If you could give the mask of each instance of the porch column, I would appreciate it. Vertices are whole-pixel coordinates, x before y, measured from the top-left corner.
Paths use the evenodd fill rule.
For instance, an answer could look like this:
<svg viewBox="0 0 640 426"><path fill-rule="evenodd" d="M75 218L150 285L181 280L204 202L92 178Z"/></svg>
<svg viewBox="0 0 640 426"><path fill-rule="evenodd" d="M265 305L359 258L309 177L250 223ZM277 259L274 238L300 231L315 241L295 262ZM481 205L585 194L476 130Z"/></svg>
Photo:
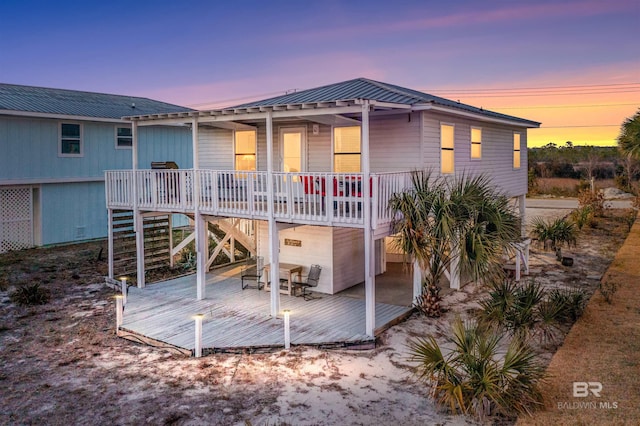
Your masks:
<svg viewBox="0 0 640 426"><path fill-rule="evenodd" d="M267 155L267 194L268 230L270 261L270 271L268 279L271 283L270 301L271 299L271 317L276 318L280 308L279 277L279 236L277 224L274 214L274 189L273 162L274 158L273 149L272 111L267 111L266 116L266 133Z"/></svg>
<svg viewBox="0 0 640 426"><path fill-rule="evenodd" d="M364 223L365 279L365 309L366 313L365 324L365 332L370 337L374 337L375 327L375 251L372 224L371 186L370 177L369 138L369 104L366 100L362 106L362 124L361 128L362 154L361 160L362 162L364 201Z"/></svg>
<svg viewBox="0 0 640 426"><path fill-rule="evenodd" d="M113 253L114 246L113 233L113 210L108 208L108 277L112 279L114 278L113 263L114 256Z"/></svg>
<svg viewBox="0 0 640 426"><path fill-rule="evenodd" d="M145 272L144 237L143 218L141 213L138 208L138 197L137 193L138 187L137 171L138 167L138 126L136 121L132 121L132 186L133 208L133 223L135 235L136 247L136 272L137 288L145 288Z"/></svg>
<svg viewBox="0 0 640 426"><path fill-rule="evenodd" d="M206 296L206 274L208 255L208 250L207 221L201 214L199 209L200 189L199 177L197 172L199 165L199 158L198 154L199 148L199 129L197 116L191 121L192 135L192 169L193 173L192 178L192 196L194 212L196 258L197 270L196 274L197 282L197 299L202 301Z"/></svg>

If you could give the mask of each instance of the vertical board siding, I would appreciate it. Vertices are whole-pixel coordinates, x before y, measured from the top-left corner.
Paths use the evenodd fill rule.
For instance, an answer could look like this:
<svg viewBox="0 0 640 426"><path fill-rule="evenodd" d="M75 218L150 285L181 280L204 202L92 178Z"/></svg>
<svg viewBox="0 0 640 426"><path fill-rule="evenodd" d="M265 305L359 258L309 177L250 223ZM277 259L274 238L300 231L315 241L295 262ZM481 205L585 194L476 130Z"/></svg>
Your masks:
<svg viewBox="0 0 640 426"><path fill-rule="evenodd" d="M300 226L279 231L280 262L298 264L304 267L303 274L308 274L311 263L321 265L322 270L317 291L330 294L335 293L333 282L334 278L332 238L332 227ZM268 250L268 227L266 221L258 221L258 256L263 256L267 264L270 260L270 254ZM291 239L301 241L301 247L285 245L285 239Z"/></svg>
<svg viewBox="0 0 640 426"><path fill-rule="evenodd" d="M372 172L387 172L413 170L420 167L420 113L403 113L385 116L373 117L370 122L370 163Z"/></svg>
<svg viewBox="0 0 640 426"><path fill-rule="evenodd" d="M185 127L169 126L143 126L139 128L139 139L138 154L139 162L138 167L142 169L149 169L153 161L174 161L182 169L187 169L192 168L193 161L192 148L192 137L191 130ZM130 159L131 155L131 150L118 150L125 151Z"/></svg>
<svg viewBox="0 0 640 426"><path fill-rule="evenodd" d="M198 134L198 154L199 168L203 169L226 170L234 170L234 164L233 130L200 127Z"/></svg>
<svg viewBox="0 0 640 426"><path fill-rule="evenodd" d="M455 156L455 169L457 175L463 172L488 175L495 185L510 197L527 194L527 188L526 129L510 126L493 124L467 119L456 118L451 116L428 112L423 112L423 129L425 157L425 167L439 173L440 167L440 123L452 123L455 127L455 140L454 144ZM470 130L472 126L482 128L482 159L472 159L470 157ZM513 170L513 132L520 132L522 136L521 159L522 168Z"/></svg>
<svg viewBox="0 0 640 426"><path fill-rule="evenodd" d="M79 241L96 238L102 238L107 236L107 212L105 204L104 184L100 182L89 182L85 183L44 184L40 187L42 244L53 244L67 242Z"/></svg>
<svg viewBox="0 0 640 426"><path fill-rule="evenodd" d="M335 227L333 230L333 254L334 276L333 291L334 293L345 289L364 281L364 233L362 229L344 228Z"/></svg>
<svg viewBox="0 0 640 426"><path fill-rule="evenodd" d="M115 128L124 124L69 120L67 122L82 123L83 157L58 157L59 131L59 123L66 120L41 119L14 117L0 117L0 139L3 143L3 154L0 158L0 180L33 179L104 178L104 170L131 168L131 149L115 149ZM141 127L139 138L139 168L149 168L152 161L176 161L181 168L190 168L192 163L191 136L189 129L177 127L161 127Z"/></svg>

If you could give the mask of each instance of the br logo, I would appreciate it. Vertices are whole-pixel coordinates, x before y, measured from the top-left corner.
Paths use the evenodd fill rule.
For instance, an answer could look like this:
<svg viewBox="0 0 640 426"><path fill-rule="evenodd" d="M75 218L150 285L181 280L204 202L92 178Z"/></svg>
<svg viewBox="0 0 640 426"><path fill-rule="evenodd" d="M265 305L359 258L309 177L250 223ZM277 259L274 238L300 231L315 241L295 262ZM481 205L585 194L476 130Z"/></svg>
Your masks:
<svg viewBox="0 0 640 426"><path fill-rule="evenodd" d="M588 397L591 393L596 397L600 397L600 393L603 387L600 382L573 382L573 397Z"/></svg>

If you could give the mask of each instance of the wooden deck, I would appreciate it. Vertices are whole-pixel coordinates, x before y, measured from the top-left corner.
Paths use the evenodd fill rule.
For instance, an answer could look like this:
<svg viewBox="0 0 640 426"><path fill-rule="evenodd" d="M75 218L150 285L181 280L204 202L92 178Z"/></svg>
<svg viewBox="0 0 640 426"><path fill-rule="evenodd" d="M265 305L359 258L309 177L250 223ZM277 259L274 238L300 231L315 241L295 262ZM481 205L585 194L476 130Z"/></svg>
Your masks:
<svg viewBox="0 0 640 426"><path fill-rule="evenodd" d="M242 290L239 275L241 266L216 270L207 275L206 300L196 300L196 276L192 275L149 285L145 289L130 288L119 335L153 345L170 347L184 353L193 352L195 344L195 327L193 315L203 314L203 353L276 350L284 347L283 318L272 319L270 315L270 292L253 288ZM299 297L281 296L281 310L290 309L290 332L292 345L308 345L326 347L362 346L371 348L376 341L365 334L365 307L364 300L336 295L317 294L322 298L306 301ZM376 328L379 333L390 325L410 314L411 307L376 303Z"/></svg>

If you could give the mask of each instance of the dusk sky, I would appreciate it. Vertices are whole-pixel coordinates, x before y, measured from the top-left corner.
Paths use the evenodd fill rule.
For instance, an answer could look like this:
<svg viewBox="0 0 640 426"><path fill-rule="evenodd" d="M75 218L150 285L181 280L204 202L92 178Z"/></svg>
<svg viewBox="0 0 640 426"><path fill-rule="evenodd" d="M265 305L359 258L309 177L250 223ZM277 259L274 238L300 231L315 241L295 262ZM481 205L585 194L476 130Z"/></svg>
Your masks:
<svg viewBox="0 0 640 426"><path fill-rule="evenodd" d="M0 82L148 97L200 109L222 107L363 76L540 122L543 128L529 131L529 146L559 143L614 145L623 119L634 115L640 106L640 0L436 1L373 0L279 1L132 1L106 0L101 2L6 0L0 4Z"/></svg>

